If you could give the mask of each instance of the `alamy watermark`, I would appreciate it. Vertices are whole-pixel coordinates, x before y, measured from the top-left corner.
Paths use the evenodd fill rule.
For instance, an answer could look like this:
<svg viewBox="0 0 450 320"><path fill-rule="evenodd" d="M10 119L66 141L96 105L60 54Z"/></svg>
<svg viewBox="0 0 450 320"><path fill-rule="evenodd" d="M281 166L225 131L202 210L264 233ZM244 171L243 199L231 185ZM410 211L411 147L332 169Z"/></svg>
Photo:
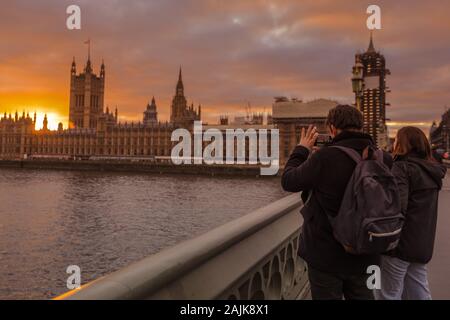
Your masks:
<svg viewBox="0 0 450 320"><path fill-rule="evenodd" d="M66 12L69 15L66 20L66 25L67 29L72 30L80 30L81 28L81 8L77 5L71 5L67 7Z"/></svg>
<svg viewBox="0 0 450 320"><path fill-rule="evenodd" d="M67 279L66 284L67 288L70 290L79 289L81 286L81 269L79 266L75 265L71 265L67 267L66 272L66 273L70 275Z"/></svg>
<svg viewBox="0 0 450 320"><path fill-rule="evenodd" d="M371 15L367 18L366 24L368 29L371 30L376 30L374 29L380 30L381 28L381 8L377 5L369 5L367 9L366 13Z"/></svg>
<svg viewBox="0 0 450 320"><path fill-rule="evenodd" d="M373 290L380 290L381 288L381 270L379 266L377 265L371 265L367 267L366 273L370 275L367 280L366 283L368 289Z"/></svg>
<svg viewBox="0 0 450 320"><path fill-rule="evenodd" d="M207 165L220 164L234 165L232 164L242 165L247 164L254 165L261 164L260 171L261 175L277 175L279 168L279 129L254 129L252 128L245 130L239 128L235 129L226 129L222 131L216 128L210 128L203 132L203 128L202 121L194 121L193 138L189 130L182 128L176 129L172 132L171 139L172 142L179 142L172 148L171 157L173 164L178 165L182 164Z"/></svg>

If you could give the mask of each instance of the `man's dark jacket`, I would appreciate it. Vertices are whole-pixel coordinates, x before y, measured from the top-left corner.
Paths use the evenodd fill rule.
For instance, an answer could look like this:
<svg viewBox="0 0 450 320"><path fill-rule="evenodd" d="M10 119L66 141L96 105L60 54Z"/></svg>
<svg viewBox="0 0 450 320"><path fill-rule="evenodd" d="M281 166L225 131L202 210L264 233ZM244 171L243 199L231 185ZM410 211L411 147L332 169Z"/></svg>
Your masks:
<svg viewBox="0 0 450 320"><path fill-rule="evenodd" d="M327 216L336 216L339 210L346 187L357 164L351 158L339 149L328 147L334 145L352 148L361 154L364 149L370 145L374 146L373 141L369 135L357 132L343 131L334 138L331 143L310 155L309 150L302 146L296 146L285 167L282 178L283 189L290 192L298 192L303 191L302 196L303 201L306 201L310 191L313 191L311 199L305 207L301 210L304 220L299 249L299 254L312 268L329 273L336 273L352 275L366 273L368 265L379 265L379 255L353 255L346 253L342 246L333 236L332 229ZM392 158L388 153L384 153L384 162L390 169L393 163Z"/></svg>
<svg viewBox="0 0 450 320"><path fill-rule="evenodd" d="M392 171L397 181L399 189L403 214L405 215L405 222L398 247L389 254L408 262L426 264L431 260L433 252L435 238L438 208L438 198L439 192L442 187L442 181L447 170L445 166L436 162L429 161L422 159L417 155L411 154L407 156L396 157Z"/></svg>

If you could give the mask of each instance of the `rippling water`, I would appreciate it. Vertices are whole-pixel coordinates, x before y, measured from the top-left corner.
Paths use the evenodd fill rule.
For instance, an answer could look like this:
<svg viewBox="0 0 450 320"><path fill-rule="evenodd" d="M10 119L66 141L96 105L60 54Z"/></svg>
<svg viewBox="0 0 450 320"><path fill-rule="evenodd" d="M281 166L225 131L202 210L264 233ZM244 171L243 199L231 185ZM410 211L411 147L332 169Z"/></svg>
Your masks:
<svg viewBox="0 0 450 320"><path fill-rule="evenodd" d="M0 169L0 299L30 299L49 298L66 291L66 266L77 265L81 267L83 284L179 242L193 237L269 203L284 196L277 179L271 179L153 175L106 173L22 170L14 169Z"/></svg>

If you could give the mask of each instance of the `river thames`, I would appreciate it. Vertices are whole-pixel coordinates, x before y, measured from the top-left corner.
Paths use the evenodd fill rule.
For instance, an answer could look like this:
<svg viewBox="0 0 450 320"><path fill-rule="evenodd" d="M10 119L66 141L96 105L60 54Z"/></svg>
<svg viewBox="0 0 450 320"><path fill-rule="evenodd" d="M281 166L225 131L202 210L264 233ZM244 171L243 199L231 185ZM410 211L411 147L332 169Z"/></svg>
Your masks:
<svg viewBox="0 0 450 320"><path fill-rule="evenodd" d="M66 282L68 275L65 269L70 265L80 266L82 284L102 276L184 240L189 239L285 196L277 178L246 178L179 175L148 175L125 173L105 173L0 169L0 299L48 299L67 291ZM433 297L439 299L450 299L450 279L447 275L450 265L450 180L448 175L440 198L440 212L434 258L429 267L429 276Z"/></svg>
<svg viewBox="0 0 450 320"><path fill-rule="evenodd" d="M66 282L68 275L65 269L70 265L77 265L81 268L82 284L95 279L175 244L198 235L278 199L286 194L281 189L278 179L191 176L187 175L149 175L121 173L105 173L0 169L0 299L31 299L50 298L67 291Z"/></svg>

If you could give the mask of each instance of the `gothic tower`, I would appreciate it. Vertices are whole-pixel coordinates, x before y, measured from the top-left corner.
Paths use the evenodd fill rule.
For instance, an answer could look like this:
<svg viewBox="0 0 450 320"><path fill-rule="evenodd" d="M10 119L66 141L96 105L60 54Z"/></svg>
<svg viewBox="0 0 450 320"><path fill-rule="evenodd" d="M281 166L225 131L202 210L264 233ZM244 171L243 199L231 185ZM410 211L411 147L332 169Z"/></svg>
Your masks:
<svg viewBox="0 0 450 320"><path fill-rule="evenodd" d="M369 46L366 52L355 54L355 64L353 68L353 75L352 82L355 95L355 105L363 114L364 125L363 129L366 133L370 134L380 148L387 148L389 142L386 123L386 106L390 106L386 101L386 93L390 91L386 84L386 76L391 73L386 67L385 57L380 53L376 51L373 43L373 39L371 34Z"/></svg>
<svg viewBox="0 0 450 320"><path fill-rule="evenodd" d="M201 109L200 105L197 111L195 111L193 106L188 107L186 99L184 93L184 85L182 79L182 71L180 66L178 81L176 87L176 91L175 95L172 100L170 121L177 127L181 127L188 128L192 126L194 121L200 120L201 113Z"/></svg>
<svg viewBox="0 0 450 320"><path fill-rule="evenodd" d="M148 126L153 125L158 123L157 118L157 108L155 100L155 99L153 96L151 103L152 104L148 104L146 109L144 112L143 124L146 126Z"/></svg>
<svg viewBox="0 0 450 320"><path fill-rule="evenodd" d="M102 63L99 77L94 73L92 67L89 53L87 62L83 73L77 75L76 68L75 57L72 63L71 72L70 98L69 115L69 128L87 128L96 129L98 119L103 114L104 100L105 74L105 66L103 62Z"/></svg>

